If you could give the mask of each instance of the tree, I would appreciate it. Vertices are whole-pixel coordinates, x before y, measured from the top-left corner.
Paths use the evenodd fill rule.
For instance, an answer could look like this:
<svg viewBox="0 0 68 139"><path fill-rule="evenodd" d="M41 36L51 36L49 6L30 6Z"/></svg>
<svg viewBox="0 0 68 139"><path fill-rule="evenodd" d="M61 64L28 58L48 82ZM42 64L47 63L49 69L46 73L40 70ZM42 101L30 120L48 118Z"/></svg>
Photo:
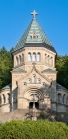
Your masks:
<svg viewBox="0 0 68 139"><path fill-rule="evenodd" d="M57 82L68 89L68 56L66 55L64 56L57 56L56 63L56 68L58 72L57 77Z"/></svg>
<svg viewBox="0 0 68 139"><path fill-rule="evenodd" d="M0 89L11 82L11 75L10 71L12 70L12 57L9 50L8 52L5 48L6 47L2 47L0 50Z"/></svg>

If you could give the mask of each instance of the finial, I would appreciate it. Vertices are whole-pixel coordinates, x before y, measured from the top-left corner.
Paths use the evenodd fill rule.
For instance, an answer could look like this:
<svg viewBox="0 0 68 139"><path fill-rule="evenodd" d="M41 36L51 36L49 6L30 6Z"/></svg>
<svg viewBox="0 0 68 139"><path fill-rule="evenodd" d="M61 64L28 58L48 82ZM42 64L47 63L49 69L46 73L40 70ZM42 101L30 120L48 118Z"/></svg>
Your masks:
<svg viewBox="0 0 68 139"><path fill-rule="evenodd" d="M36 17L37 13L38 14L35 10L30 14L34 16L34 20Z"/></svg>

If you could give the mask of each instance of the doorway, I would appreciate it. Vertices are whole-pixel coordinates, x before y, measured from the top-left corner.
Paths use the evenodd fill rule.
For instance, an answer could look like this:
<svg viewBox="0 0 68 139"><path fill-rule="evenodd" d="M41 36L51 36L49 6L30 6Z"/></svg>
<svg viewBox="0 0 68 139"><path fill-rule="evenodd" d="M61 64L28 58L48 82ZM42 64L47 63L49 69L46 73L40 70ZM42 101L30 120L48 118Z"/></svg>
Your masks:
<svg viewBox="0 0 68 139"><path fill-rule="evenodd" d="M37 102L35 102L35 108L38 109L39 109L39 103Z"/></svg>
<svg viewBox="0 0 68 139"><path fill-rule="evenodd" d="M30 102L29 105L29 109L32 109L33 107L33 102ZM39 103L37 102L35 102L35 108L38 109L39 109Z"/></svg>
<svg viewBox="0 0 68 139"><path fill-rule="evenodd" d="M32 109L33 107L33 102L30 102L29 105L29 109Z"/></svg>

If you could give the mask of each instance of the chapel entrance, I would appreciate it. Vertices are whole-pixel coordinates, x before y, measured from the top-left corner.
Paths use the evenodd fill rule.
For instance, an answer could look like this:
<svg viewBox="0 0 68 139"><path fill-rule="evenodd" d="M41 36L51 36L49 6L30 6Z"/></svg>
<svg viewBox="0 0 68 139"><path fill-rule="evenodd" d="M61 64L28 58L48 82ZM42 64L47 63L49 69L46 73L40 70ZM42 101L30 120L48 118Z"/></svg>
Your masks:
<svg viewBox="0 0 68 139"><path fill-rule="evenodd" d="M32 109L33 107L33 102L30 102L29 105L29 109ZM35 102L35 108L38 109L39 109L39 103L37 102Z"/></svg>

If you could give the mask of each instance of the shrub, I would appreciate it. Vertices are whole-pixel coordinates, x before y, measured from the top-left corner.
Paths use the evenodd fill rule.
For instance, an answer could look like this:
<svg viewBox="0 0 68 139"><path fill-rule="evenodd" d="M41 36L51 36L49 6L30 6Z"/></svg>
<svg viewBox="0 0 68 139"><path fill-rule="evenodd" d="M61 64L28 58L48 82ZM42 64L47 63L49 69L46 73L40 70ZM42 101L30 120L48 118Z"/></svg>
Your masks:
<svg viewBox="0 0 68 139"><path fill-rule="evenodd" d="M44 119L44 113L42 112L41 111L38 117L38 119Z"/></svg>
<svg viewBox="0 0 68 139"><path fill-rule="evenodd" d="M7 122L1 125L0 128L0 139L68 139L68 128L64 123L58 122L52 122L41 120L36 121L32 121L28 120L30 121L23 121L25 122L21 121L15 121Z"/></svg>

